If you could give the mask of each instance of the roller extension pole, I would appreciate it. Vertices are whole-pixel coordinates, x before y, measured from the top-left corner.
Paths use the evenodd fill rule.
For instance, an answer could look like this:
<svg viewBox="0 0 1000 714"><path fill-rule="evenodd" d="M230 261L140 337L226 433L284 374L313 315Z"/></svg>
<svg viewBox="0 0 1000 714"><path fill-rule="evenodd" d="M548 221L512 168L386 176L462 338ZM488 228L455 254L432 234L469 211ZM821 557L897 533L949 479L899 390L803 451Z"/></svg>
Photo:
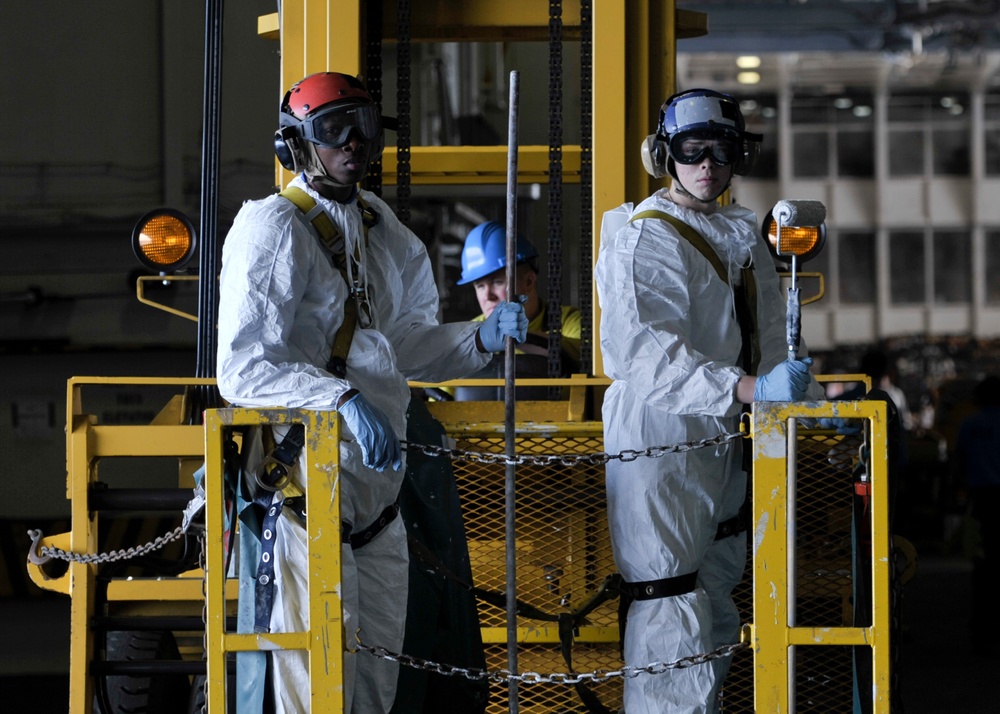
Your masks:
<svg viewBox="0 0 1000 714"><path fill-rule="evenodd" d="M506 539L505 550L508 669L512 675L518 673L517 648L516 548L515 515L516 506L515 469L516 446L515 439L515 340L508 336L505 340L505 437L506 447L505 510L506 518L505 529ZM506 293L508 301L515 300L516 278L516 267L518 138L519 72L510 71L506 227ZM519 713L517 680L509 679L509 711L513 714Z"/></svg>

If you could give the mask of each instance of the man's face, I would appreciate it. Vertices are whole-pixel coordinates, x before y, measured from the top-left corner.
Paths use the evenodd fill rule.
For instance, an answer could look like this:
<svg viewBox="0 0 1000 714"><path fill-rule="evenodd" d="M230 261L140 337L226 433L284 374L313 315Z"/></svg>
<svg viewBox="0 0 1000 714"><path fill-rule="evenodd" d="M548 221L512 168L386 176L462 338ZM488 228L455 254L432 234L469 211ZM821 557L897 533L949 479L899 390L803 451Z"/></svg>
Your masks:
<svg viewBox="0 0 1000 714"><path fill-rule="evenodd" d="M674 163L676 173L680 183L688 193L703 201L711 201L720 195L732 177L733 168L732 164L721 166L713 161L713 160L707 151L700 161L690 164Z"/></svg>
<svg viewBox="0 0 1000 714"><path fill-rule="evenodd" d="M353 131L347 143L337 148L327 147L314 144L317 155L324 165L329 176L337 182L346 185L354 185L363 179L367 169L367 153L365 141L358 131Z"/></svg>
<svg viewBox="0 0 1000 714"><path fill-rule="evenodd" d="M499 269L473 283L478 301L483 314L488 317L496 306L507 299L506 286L506 269ZM519 295L531 295L536 285L536 276L533 270L527 267L520 266L516 269L515 292Z"/></svg>

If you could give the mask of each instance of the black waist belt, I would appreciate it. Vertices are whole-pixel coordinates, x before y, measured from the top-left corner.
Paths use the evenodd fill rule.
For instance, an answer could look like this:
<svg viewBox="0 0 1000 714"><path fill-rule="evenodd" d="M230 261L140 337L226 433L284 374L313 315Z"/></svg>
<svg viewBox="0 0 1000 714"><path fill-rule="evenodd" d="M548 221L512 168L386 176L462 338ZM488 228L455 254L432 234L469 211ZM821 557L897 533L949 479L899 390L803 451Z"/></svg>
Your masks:
<svg viewBox="0 0 1000 714"><path fill-rule="evenodd" d="M657 599L681 595L691 592L695 589L698 570L688 574L655 580L629 583L622 582L620 590L622 594L627 596L631 599L639 601Z"/></svg>
<svg viewBox="0 0 1000 714"><path fill-rule="evenodd" d="M717 541L737 534L747 529L741 512L736 516L725 521L720 522L717 528L715 539Z"/></svg>
<svg viewBox="0 0 1000 714"><path fill-rule="evenodd" d="M352 533L352 527L350 523L342 522L342 542L350 542L352 549L358 549L370 542L376 537L398 516L399 510L398 503L393 503L384 509L376 520L367 527L356 533Z"/></svg>
<svg viewBox="0 0 1000 714"><path fill-rule="evenodd" d="M353 527L349 522L341 521L341 543L350 542L352 549L358 549L370 542L376 537L398 516L399 510L398 503L393 503L385 508L374 522L359 532L353 534ZM298 496L284 500L285 508L290 508L298 517L304 521L306 517L305 496Z"/></svg>

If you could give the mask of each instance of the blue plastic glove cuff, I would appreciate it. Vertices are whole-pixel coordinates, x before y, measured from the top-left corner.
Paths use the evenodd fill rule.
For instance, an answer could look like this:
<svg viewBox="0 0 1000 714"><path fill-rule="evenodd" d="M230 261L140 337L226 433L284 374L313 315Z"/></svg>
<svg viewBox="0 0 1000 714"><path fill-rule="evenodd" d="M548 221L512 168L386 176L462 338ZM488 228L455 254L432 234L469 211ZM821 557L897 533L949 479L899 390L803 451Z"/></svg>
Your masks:
<svg viewBox="0 0 1000 714"><path fill-rule="evenodd" d="M349 430L354 434L361 449L364 465L380 472L391 466L395 470L402 468L402 457L399 441L387 416L358 393L338 408Z"/></svg>
<svg viewBox="0 0 1000 714"><path fill-rule="evenodd" d="M810 383L809 367L812 363L812 359L807 357L800 360L785 360L774 367L768 374L757 376L754 393L754 402L770 401L779 402L788 402L802 400Z"/></svg>

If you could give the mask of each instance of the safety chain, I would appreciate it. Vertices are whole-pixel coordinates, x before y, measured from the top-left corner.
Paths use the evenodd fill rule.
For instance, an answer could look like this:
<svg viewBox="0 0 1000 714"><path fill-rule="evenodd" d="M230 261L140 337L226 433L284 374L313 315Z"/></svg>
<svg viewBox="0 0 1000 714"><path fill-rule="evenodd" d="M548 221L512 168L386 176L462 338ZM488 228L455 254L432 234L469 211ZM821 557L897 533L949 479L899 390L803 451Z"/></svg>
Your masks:
<svg viewBox="0 0 1000 714"><path fill-rule="evenodd" d="M206 534L203 530L198 533L197 539L199 550L198 560L202 573L201 585L202 595L202 645L204 655L207 659L209 653L208 630L208 576ZM206 669L206 675L201 683L203 699L199 714L207 714L209 694L209 680ZM196 677L194 681L197 685L198 681Z"/></svg>
<svg viewBox="0 0 1000 714"><path fill-rule="evenodd" d="M161 549L166 545L183 537L190 528L194 520L204 508L205 500L204 491L200 488L195 490L194 494L184 510L182 524L171 531L141 546L102 553L77 553L50 546L40 546L43 535L41 529L32 529L27 532L32 542L28 555L28 561L39 566L52 559L89 564L99 564L134 558Z"/></svg>
<svg viewBox="0 0 1000 714"><path fill-rule="evenodd" d="M549 377L562 377L562 266L563 260L562 229L563 167L562 73L563 45L562 0L549 0L549 82L548 89L549 111L549 148L547 286L548 372ZM559 398L561 391L559 387L548 387L549 398Z"/></svg>
<svg viewBox="0 0 1000 714"><path fill-rule="evenodd" d="M616 454L601 452L586 454L520 454L509 460L506 454L455 449L439 446L400 441L402 448L408 451L412 450L433 457L444 456L450 459L469 461L486 464L522 464L571 466L578 465L602 465L617 459L625 463L635 461L642 457L657 458L670 454L681 453L706 447L722 445L741 437L741 432L721 433L712 437L666 446L649 447L643 450L625 449Z"/></svg>
<svg viewBox="0 0 1000 714"><path fill-rule="evenodd" d="M603 465L615 460L625 463L636 461L640 458L657 458L670 454L682 453L706 447L722 445L741 437L741 431L665 446L649 447L641 450L625 449L616 454L601 452L586 454L520 454L510 460L505 453L483 452L449 448L440 446L401 441L401 446L404 450L418 452L431 457L446 457L450 459L487 464L556 466ZM88 563L103 563L134 558L159 549L185 535L193 520L204 506L204 493L198 490L184 511L184 522L169 533L141 546L103 553L89 554L76 553L49 546L39 545L44 533L37 529L27 531L32 543L28 558L33 564L42 564L53 558L69 562Z"/></svg>
<svg viewBox="0 0 1000 714"><path fill-rule="evenodd" d="M67 551L54 547L37 545L43 536L42 531L37 529L29 530L28 534L32 541L29 557L33 563L40 564L45 562L49 559L55 559L80 563L104 563L137 557L159 549L185 535L185 526L179 526L171 532L141 546L102 553L90 554L84 554Z"/></svg>
<svg viewBox="0 0 1000 714"><path fill-rule="evenodd" d="M383 12L381 2L371 2L366 4L366 26L365 51L366 75L364 79L367 90L381 117L383 113L383 91L382 46ZM383 192L383 163L381 157L371 162L362 183L364 188L381 197Z"/></svg>
<svg viewBox="0 0 1000 714"><path fill-rule="evenodd" d="M580 195L586 198L592 196L592 0L581 0L580 5L580 151ZM593 278L592 245L593 201L583 199L581 208L578 253L580 270L578 299L581 319L580 365L583 372L592 373L593 341L592 306L592 282Z"/></svg>
<svg viewBox="0 0 1000 714"><path fill-rule="evenodd" d="M410 0L397 0L397 112L398 116L397 143L396 214L399 221L405 225L410 221L411 153L411 69L411 9Z"/></svg>
<svg viewBox="0 0 1000 714"><path fill-rule="evenodd" d="M625 666L616 670L599 670L583 673L568 673L560 672L545 674L529 671L515 674L503 669L494 671L443 664L391 651L385 648L368 646L358 641L355 649L347 649L349 653L366 652L377 658L395 662L412 668L448 676L461 676L473 681L485 680L496 683L518 682L522 684L540 684L544 683L572 685L583 683L602 683L615 678L631 679L641 674L661 674L669 670L687 668L731 656L737 651L750 647L745 643L736 643L722 646L710 652L688 656L671 662L660 661L641 666Z"/></svg>

